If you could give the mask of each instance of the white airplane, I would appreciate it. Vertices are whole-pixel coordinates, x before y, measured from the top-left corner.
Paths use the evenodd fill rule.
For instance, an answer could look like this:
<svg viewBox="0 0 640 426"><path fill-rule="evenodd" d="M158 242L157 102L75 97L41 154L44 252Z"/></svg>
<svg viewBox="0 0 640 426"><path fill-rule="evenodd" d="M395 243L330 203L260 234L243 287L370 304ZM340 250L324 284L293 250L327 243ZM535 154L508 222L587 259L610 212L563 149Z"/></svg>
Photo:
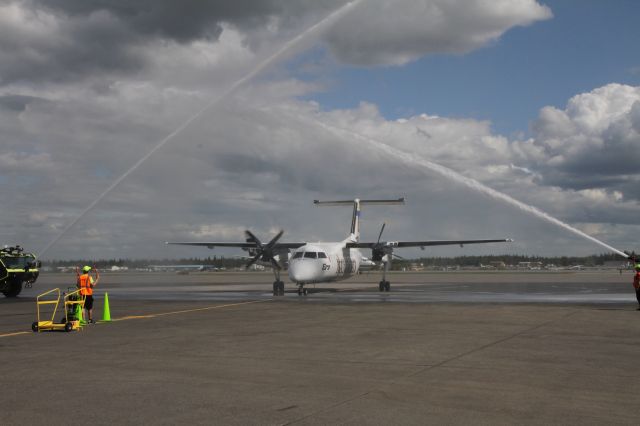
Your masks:
<svg viewBox="0 0 640 426"><path fill-rule="evenodd" d="M349 236L340 242L278 242L283 234L282 230L265 245L254 234L246 230L246 242L167 242L167 244L202 246L212 249L216 247L239 247L253 255L246 268L257 262L263 262L272 266L274 273L273 296L284 296L284 283L280 278L281 265L279 259L289 259L288 273L290 280L298 286L298 295L307 295L306 284L339 281L347 279L357 273L366 263L360 249L370 249L372 254L369 260L383 265L382 279L379 283L379 291L390 291L390 282L385 279L394 255L394 248L435 246L442 245L458 245L503 242L511 242L511 239L454 240L398 241L380 241L385 225L383 224L377 242L360 242L360 228L361 206L366 205L393 205L404 204L404 198L390 200L378 200L314 201L315 206L353 206L352 221Z"/></svg>

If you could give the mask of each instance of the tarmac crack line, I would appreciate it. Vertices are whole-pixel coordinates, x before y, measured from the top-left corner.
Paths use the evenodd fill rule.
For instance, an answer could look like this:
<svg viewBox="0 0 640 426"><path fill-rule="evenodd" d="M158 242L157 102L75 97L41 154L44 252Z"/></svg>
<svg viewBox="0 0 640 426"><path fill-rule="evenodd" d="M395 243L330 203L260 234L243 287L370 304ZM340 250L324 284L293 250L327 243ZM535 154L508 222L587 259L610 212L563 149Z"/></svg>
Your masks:
<svg viewBox="0 0 640 426"><path fill-rule="evenodd" d="M463 353L444 360L438 363L425 366L411 373L401 376L402 379L413 377L419 374L445 365L451 362L481 351L488 348L505 342L530 332L536 330L561 319L565 319L577 313L579 311L572 311L567 314L541 323L532 327L520 331L508 336L486 344ZM282 426L291 425L336 408L367 396L378 391L382 392L384 389L397 384L397 380L392 381L373 388L347 399L340 401L329 406L315 411L309 414L282 424Z"/></svg>
<svg viewBox="0 0 640 426"><path fill-rule="evenodd" d="M579 311L572 311L567 314L560 317L545 321L544 322L495 341L486 344L450 358L435 364L427 366L413 373L404 376L404 378L412 377L423 372L443 366L451 362L481 351L488 348L505 342L550 324L560 319L565 319L577 313ZM393 382L389 384L395 384Z"/></svg>
<svg viewBox="0 0 640 426"><path fill-rule="evenodd" d="M0 334L0 338L4 337L8 337L18 335L25 334L29 334L32 332L23 331L19 331L21 332L13 332L4 334Z"/></svg>

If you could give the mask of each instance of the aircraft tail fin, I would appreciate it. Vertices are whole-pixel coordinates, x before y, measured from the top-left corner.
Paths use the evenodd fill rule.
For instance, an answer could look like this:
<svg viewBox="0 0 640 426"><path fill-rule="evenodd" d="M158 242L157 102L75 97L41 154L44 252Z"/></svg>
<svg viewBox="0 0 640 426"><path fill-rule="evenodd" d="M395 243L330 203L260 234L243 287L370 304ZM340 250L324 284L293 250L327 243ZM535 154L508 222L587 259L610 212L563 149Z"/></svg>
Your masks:
<svg viewBox="0 0 640 426"><path fill-rule="evenodd" d="M402 197L397 199L374 199L364 200L360 199L332 201L324 201L314 200L314 204L318 206L334 206L353 205L352 222L350 230L350 236L355 242L359 241L360 235L360 225L361 205L397 205L404 204L406 198Z"/></svg>

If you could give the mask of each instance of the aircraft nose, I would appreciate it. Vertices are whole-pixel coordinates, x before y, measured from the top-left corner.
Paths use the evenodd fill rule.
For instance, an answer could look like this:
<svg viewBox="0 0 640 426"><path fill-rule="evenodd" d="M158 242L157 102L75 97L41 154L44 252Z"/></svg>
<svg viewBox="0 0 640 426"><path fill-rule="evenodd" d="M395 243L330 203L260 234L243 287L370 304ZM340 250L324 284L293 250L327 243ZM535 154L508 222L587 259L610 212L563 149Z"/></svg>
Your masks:
<svg viewBox="0 0 640 426"><path fill-rule="evenodd" d="M315 262L309 261L297 261L291 263L289 269L289 277L292 281L297 282L306 282L313 281L316 277L317 272L315 266Z"/></svg>

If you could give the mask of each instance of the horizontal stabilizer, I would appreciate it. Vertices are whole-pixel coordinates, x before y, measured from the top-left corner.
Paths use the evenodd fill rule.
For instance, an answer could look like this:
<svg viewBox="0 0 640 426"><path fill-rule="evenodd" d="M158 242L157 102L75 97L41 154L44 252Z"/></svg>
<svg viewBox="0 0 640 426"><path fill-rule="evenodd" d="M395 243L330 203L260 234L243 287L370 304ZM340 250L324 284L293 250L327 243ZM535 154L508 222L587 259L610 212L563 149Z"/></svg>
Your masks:
<svg viewBox="0 0 640 426"><path fill-rule="evenodd" d="M360 229L360 214L362 205L402 205L405 201L405 197L395 199L368 199L363 200L359 199L332 201L324 201L314 200L314 204L318 206L339 206L352 205L353 207L352 221L349 238L355 241L359 241Z"/></svg>
<svg viewBox="0 0 640 426"><path fill-rule="evenodd" d="M355 202L359 202L360 205L366 204L369 205L395 205L404 204L406 198L402 197L397 199L375 199L365 200L367 199L359 200L358 199L352 200L326 201L314 200L314 204L318 206L339 206L346 205L353 206Z"/></svg>

